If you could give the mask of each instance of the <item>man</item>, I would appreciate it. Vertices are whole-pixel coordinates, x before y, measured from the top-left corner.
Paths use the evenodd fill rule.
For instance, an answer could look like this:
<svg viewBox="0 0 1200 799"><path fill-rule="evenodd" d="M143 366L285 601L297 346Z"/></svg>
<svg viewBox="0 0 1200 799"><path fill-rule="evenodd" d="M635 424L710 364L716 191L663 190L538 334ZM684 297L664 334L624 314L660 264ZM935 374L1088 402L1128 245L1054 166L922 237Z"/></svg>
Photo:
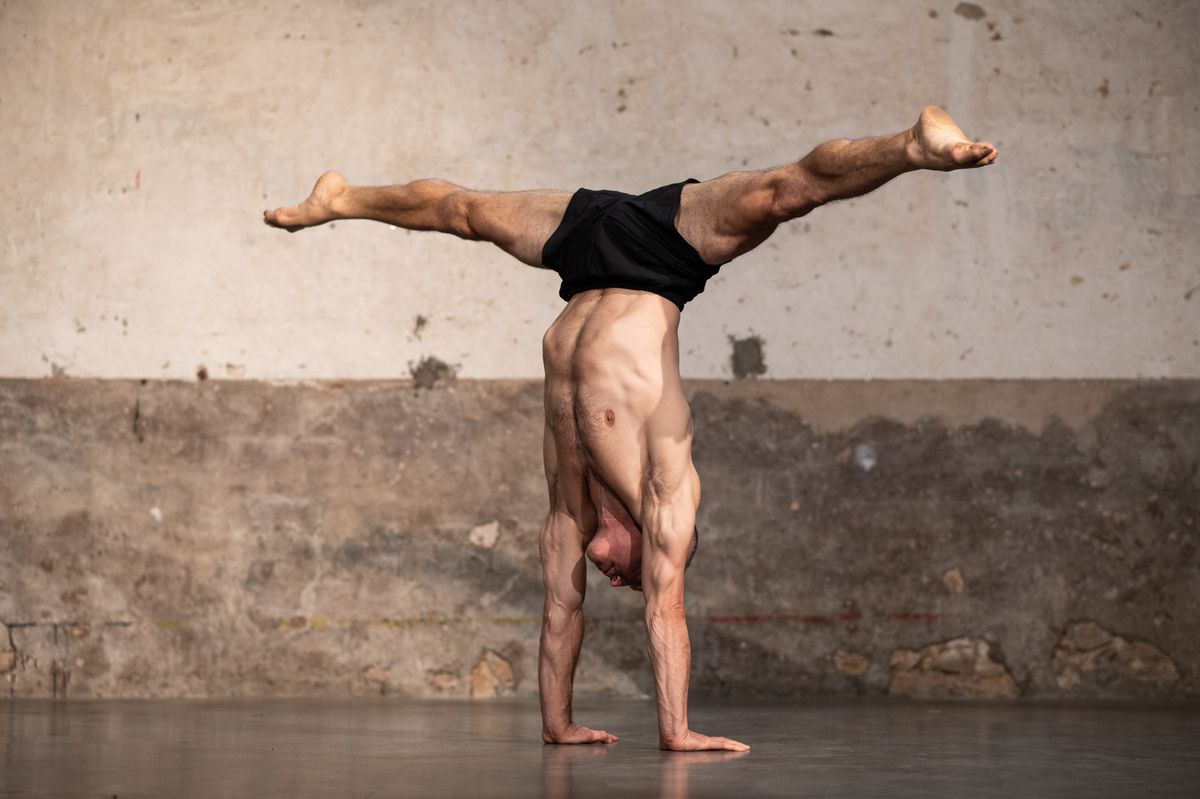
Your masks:
<svg viewBox="0 0 1200 799"><path fill-rule="evenodd" d="M616 736L574 723L571 711L572 682L582 640L586 555L613 584L643 591L650 657L656 684L660 746L670 750L749 749L744 743L691 731L687 715L690 648L684 608L684 571L696 544L695 523L701 484L691 459L691 417L679 377L677 329L682 308L725 263L763 243L781 223L805 215L824 203L865 194L906 171L982 167L994 162L998 151L989 143L969 141L945 111L928 106L912 128L888 137L824 142L798 162L772 169L730 173L705 182L685 181L635 196L609 191L537 191L494 193L468 190L437 179L386 187L352 187L336 172L322 175L303 204L264 212L265 223L292 231L338 219L371 219L414 230L434 230L493 243L530 266L555 269L563 278L560 294L568 303L543 337L545 426L544 457L551 504L540 537L545 599L538 663L544 742L562 744L616 741Z"/></svg>

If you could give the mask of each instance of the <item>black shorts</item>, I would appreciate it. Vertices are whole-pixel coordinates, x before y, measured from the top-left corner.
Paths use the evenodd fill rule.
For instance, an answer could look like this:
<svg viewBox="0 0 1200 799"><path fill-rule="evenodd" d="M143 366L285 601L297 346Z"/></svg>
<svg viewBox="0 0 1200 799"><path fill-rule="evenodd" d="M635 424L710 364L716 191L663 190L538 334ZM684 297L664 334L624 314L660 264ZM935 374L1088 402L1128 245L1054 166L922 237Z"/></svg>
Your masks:
<svg viewBox="0 0 1200 799"><path fill-rule="evenodd" d="M720 266L707 265L675 227L682 186L699 181L689 179L683 182L664 186L636 196L617 191L580 189L572 196L560 224L543 246L542 265L554 269L563 278L559 293L565 301L581 291L600 288L623 288L647 291L664 297L681 308L702 291L707 280L718 273Z"/></svg>

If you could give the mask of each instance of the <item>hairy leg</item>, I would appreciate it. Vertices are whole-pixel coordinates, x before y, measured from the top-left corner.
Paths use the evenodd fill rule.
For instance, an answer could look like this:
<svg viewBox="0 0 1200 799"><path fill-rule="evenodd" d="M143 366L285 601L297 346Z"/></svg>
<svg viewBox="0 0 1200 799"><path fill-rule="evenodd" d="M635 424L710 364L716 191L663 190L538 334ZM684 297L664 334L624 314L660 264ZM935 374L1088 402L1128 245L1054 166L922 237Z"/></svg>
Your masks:
<svg viewBox="0 0 1200 799"><path fill-rule="evenodd" d="M541 248L561 220L571 196L569 192L549 190L513 192L485 192L469 190L443 180L423 179L400 185L376 187L351 186L339 172L327 172L318 179L309 197L297 205L264 211L264 223L292 232L342 219L367 219L413 230L445 232L465 239L489 241L528 265L541 267Z"/></svg>
<svg viewBox="0 0 1200 799"><path fill-rule="evenodd" d="M703 183L684 186L677 226L682 234L709 264L723 263L758 246L770 236L781 222L803 216L823 204L866 194L905 172L921 169L945 171L986 166L996 161L997 151L992 144L969 140L946 112L933 106L925 108L912 128L889 136L850 140L841 139L823 143L798 162L765 171L731 173Z"/></svg>

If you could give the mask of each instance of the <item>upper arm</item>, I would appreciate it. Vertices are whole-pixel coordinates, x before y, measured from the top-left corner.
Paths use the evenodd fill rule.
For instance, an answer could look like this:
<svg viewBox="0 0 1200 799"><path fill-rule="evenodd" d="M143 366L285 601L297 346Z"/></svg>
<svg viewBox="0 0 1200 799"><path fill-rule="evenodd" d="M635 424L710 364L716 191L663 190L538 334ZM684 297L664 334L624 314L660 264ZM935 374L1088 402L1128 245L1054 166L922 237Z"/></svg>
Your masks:
<svg viewBox="0 0 1200 799"><path fill-rule="evenodd" d="M643 527L643 546L642 585L647 605L666 611L673 610L682 613L684 598L684 574L695 523L695 513L690 503L676 503L656 511Z"/></svg>

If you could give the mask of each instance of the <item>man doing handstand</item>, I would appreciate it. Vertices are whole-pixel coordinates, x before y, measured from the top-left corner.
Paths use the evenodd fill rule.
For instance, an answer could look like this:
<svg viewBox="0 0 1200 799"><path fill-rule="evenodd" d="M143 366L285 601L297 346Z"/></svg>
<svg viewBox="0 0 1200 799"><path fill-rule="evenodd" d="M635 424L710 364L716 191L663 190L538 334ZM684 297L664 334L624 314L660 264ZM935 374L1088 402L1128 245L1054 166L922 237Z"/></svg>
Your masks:
<svg viewBox="0 0 1200 799"><path fill-rule="evenodd" d="M448 232L465 239L490 241L528 265L556 270L562 278L560 296L568 303L543 336L545 433L544 459L551 506L539 535L545 596L539 655L539 684L545 743L615 742L616 735L574 723L571 710L572 682L584 631L585 555L615 585L644 592L645 621L656 688L660 746L669 750L749 749L744 743L694 732L688 724L687 699L691 654L685 617L684 572L696 545L696 515L702 487L691 457L692 422L679 375L678 325L682 308L724 264L762 244L779 225L832 201L863 195L902 173L922 169L946 171L990 165L998 155L992 144L970 141L943 110L928 106L912 128L887 137L824 142L798 162L771 169L731 173L703 182L688 180L634 196L611 190L483 192L428 178L388 187L354 187L336 172L324 173L301 205L264 212L265 223L292 231L341 219L370 219L409 229Z"/></svg>

